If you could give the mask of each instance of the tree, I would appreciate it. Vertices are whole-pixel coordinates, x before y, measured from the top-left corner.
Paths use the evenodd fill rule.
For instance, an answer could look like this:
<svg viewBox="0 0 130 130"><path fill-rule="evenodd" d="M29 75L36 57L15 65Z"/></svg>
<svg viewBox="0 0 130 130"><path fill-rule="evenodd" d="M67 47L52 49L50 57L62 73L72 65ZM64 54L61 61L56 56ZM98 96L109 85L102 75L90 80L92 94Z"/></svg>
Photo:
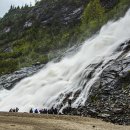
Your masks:
<svg viewBox="0 0 130 130"><path fill-rule="evenodd" d="M30 7L32 7L32 3L30 1Z"/></svg>
<svg viewBox="0 0 130 130"><path fill-rule="evenodd" d="M15 9L14 5L11 5L9 11L11 11Z"/></svg>
<svg viewBox="0 0 130 130"><path fill-rule="evenodd" d="M28 9L28 5L26 3L24 8L27 9Z"/></svg>
<svg viewBox="0 0 130 130"><path fill-rule="evenodd" d="M20 9L19 5L17 8L18 9Z"/></svg>

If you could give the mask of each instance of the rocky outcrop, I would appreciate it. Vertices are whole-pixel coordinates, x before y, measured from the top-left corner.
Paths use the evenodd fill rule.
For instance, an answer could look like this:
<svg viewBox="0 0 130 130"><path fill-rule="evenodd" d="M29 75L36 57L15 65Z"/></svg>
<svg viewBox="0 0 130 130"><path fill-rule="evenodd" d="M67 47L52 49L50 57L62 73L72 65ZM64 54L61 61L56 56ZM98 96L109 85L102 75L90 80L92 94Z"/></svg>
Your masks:
<svg viewBox="0 0 130 130"><path fill-rule="evenodd" d="M33 15L33 19L35 16L35 21L39 21L39 23L45 26L46 25L50 26L51 25L59 24L62 25L73 24L79 22L85 6L89 1L89 0L74 1L62 0L56 0L52 1L42 1L32 9L29 13L31 15Z"/></svg>
<svg viewBox="0 0 130 130"><path fill-rule="evenodd" d="M110 8L114 7L117 3L118 2L120 1L117 0L100 0L101 5L106 8Z"/></svg>
<svg viewBox="0 0 130 130"><path fill-rule="evenodd" d="M130 49L130 42L126 42L121 45L116 51L122 51L121 55L115 59L112 60L103 65L102 62L97 64L92 64L87 67L86 68L81 78L81 82L80 82L79 86L83 86L82 90L77 90L74 95L74 98L72 99L72 103L74 102L86 85L95 75L95 73L100 72L97 70L103 70L96 82L91 86L88 97L84 106L80 106L72 109L71 114L98 117L110 122L121 124L130 124L130 67L130 56L126 56ZM22 22L21 30L30 28L33 26L49 27L53 26L57 27L57 24L61 28L62 24L63 26L70 25L75 25L78 21L79 23L84 9L84 5L88 3L89 0L73 1L64 0L61 2L57 2L60 0L49 1L45 0L36 5L35 7L27 9L27 13L29 14L29 18ZM14 87L18 82L24 78L32 75L41 69L44 66L39 64L34 66L22 68L22 69L11 74L7 74L0 77L0 88L10 89ZM102 6L106 8L112 8L117 2L117 0L100 0ZM68 93L65 97L63 101L63 105L67 104L68 99L72 96L72 93ZM4 52L13 52L9 45L9 47L5 49L4 48ZM5 28L4 32L7 33L11 31L12 27L9 28ZM19 11L24 11L24 8ZM64 97L61 93L61 97Z"/></svg>
<svg viewBox="0 0 130 130"><path fill-rule="evenodd" d="M109 66L105 69L101 75L100 82L100 84L98 88L96 87L91 88L91 91L88 99L86 102L86 109L88 110L85 114L85 115L88 114L92 115L96 113L96 116L112 122L114 123L123 124L130 124L130 82L130 57L128 57L128 58L111 62Z"/></svg>
<svg viewBox="0 0 130 130"><path fill-rule="evenodd" d="M120 45L116 51L118 54L118 52L122 52L117 58L110 60L104 64L103 62L96 64L91 65L87 68L85 68L90 70L91 71L86 70L86 71L83 75L82 80L84 81L86 80L83 85L84 87L89 81L89 79L93 78L98 71L102 70L102 71L97 79L92 85L89 91L89 94L84 106L81 105L77 107L79 108L74 108L73 107L71 111L68 111L68 108L64 108L65 114L67 113L75 115L91 116L94 117L102 118L103 120L122 125L130 125L130 41L129 41ZM72 100L72 102L74 102L76 98L80 96L81 91L80 90L78 94L77 92ZM68 99L71 96L71 92L70 95L67 95L63 103L66 104Z"/></svg>
<svg viewBox="0 0 130 130"><path fill-rule="evenodd" d="M88 97L84 106L78 106L78 108L72 108L71 111L65 108L63 110L66 114L69 113L75 115L79 115L96 117L104 119L106 121L113 122L111 123L124 124L129 125L130 123L130 41L129 41L122 44L117 48L116 52L123 52L115 59L110 60L104 64L102 62L95 64L90 65L85 69L84 73L81 78L82 80L87 82L81 82L79 85L83 86L83 90L88 81L91 80L99 70L102 70L102 73L100 74L98 79L93 84L90 89ZM0 86L1 88L10 89L17 83L22 79L31 75L35 73L43 67L45 65L39 65L39 63L31 67L27 67L15 72L11 74L4 75L0 77ZM72 93L68 93L65 97L60 108L62 108L67 102ZM72 103L76 100L77 96L78 98L82 90L75 91L74 98L72 99ZM63 96L61 95L60 99Z"/></svg>
<svg viewBox="0 0 130 130"><path fill-rule="evenodd" d="M126 125L130 124L130 57L128 53L130 53L129 51L130 49L130 42L128 42L123 44L116 50L118 51L122 50L123 52L116 60L112 60L105 65L108 67L104 68L104 69L100 76L100 77L96 83L91 87L88 99L87 100L85 106L81 107L81 105L78 109L74 109L72 113L79 114L79 113L85 116L89 116L101 118L105 120L105 121L109 121L113 123L122 124Z"/></svg>
<svg viewBox="0 0 130 130"><path fill-rule="evenodd" d="M11 74L7 74L0 77L0 89L4 88L10 90L8 89L12 89L18 82L24 78L32 75L40 70L44 65L39 65L37 64L31 67L27 67L20 69L22 70L16 71L15 72Z"/></svg>

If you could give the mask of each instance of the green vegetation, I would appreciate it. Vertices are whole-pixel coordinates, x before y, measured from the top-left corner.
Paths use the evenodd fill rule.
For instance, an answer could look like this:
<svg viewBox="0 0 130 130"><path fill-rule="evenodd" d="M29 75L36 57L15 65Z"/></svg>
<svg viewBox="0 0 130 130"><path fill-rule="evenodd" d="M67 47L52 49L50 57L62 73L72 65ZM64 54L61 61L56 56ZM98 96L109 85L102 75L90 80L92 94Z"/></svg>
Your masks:
<svg viewBox="0 0 130 130"><path fill-rule="evenodd" d="M99 96L98 98L98 95L94 95L92 96L91 97L91 102L93 102L95 104L98 100Z"/></svg>
<svg viewBox="0 0 130 130"><path fill-rule="evenodd" d="M117 19L125 14L130 5L130 1L128 0L118 0L118 3L112 8L105 8L101 6L100 1L101 0L91 0L85 9L83 14L82 21L81 29L83 33L84 31L83 40L87 37L90 36L101 28L101 26L108 22L110 20L117 20Z"/></svg>
<svg viewBox="0 0 130 130"><path fill-rule="evenodd" d="M55 52L58 50L77 43L81 43L86 37L90 37L94 33L99 30L101 26L111 19L117 19L124 14L130 5L130 0L119 0L117 4L111 8L106 8L101 6L100 0L90 0L89 3L84 0L69 0L71 1L65 0L43 0L36 3L35 7L30 7L26 6L21 8L19 7L16 8L12 6L9 11L0 21L0 75L12 72L22 67L29 66L38 62L42 63L46 63L50 60L55 57ZM74 19L71 23L64 24L60 21L64 16L66 12L62 14L61 10L68 7L73 8L78 8L82 6L84 6L83 12L81 15L82 19L78 21ZM50 19L46 23L46 19ZM51 20L52 17L52 22Z"/></svg>

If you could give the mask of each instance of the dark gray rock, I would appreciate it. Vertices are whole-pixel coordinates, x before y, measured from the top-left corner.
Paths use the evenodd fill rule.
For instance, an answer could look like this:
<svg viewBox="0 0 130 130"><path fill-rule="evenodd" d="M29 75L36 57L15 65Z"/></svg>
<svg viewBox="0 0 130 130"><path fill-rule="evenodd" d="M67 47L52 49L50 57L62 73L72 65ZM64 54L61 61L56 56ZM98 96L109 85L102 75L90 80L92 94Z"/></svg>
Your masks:
<svg viewBox="0 0 130 130"><path fill-rule="evenodd" d="M10 90L8 89L12 89L16 84L17 83L24 78L25 78L32 75L40 70L44 65L41 65L37 64L31 67L27 67L20 69L22 70L15 71L15 72L11 74L7 74L0 77L0 89L4 88Z"/></svg>
<svg viewBox="0 0 130 130"><path fill-rule="evenodd" d="M41 22L44 26L49 25L47 26L54 25L58 25L56 24L65 25L72 24L76 23L75 24L80 21L81 17L82 14L85 6L89 1L89 0L74 1L70 1L66 0L63 1L58 0L54 1L41 1L40 4L33 8L29 13L35 16L35 21L39 21L40 24Z"/></svg>
<svg viewBox="0 0 130 130"><path fill-rule="evenodd" d="M102 73L100 77L100 85L99 85L95 87L92 86L90 91L90 95L86 102L86 107L90 109L96 109L94 110L98 113L98 117L102 118L107 121L110 121L114 123L123 124L130 124L130 101L130 94L129 96L130 90L130 57L122 57L118 59L111 62L108 66ZM93 114L87 112L87 114L93 116ZM100 112L98 111L100 108Z"/></svg>
<svg viewBox="0 0 130 130"><path fill-rule="evenodd" d="M116 58L111 60L104 64L103 62L97 64L89 65L84 72L82 78L82 80L79 85L84 86L88 83L90 79L94 77L95 73L99 70L103 69L102 73L101 73L97 79L92 85L89 91L89 95L87 99L86 100L85 106L79 106L78 108L72 109L72 114L87 116L89 116L101 118L106 121L123 125L130 125L130 56L126 56L130 51L130 42L128 41L124 43L114 52L114 53L122 51L122 53Z"/></svg>
<svg viewBox="0 0 130 130"><path fill-rule="evenodd" d="M115 6L119 0L100 0L101 5L106 8L111 8Z"/></svg>

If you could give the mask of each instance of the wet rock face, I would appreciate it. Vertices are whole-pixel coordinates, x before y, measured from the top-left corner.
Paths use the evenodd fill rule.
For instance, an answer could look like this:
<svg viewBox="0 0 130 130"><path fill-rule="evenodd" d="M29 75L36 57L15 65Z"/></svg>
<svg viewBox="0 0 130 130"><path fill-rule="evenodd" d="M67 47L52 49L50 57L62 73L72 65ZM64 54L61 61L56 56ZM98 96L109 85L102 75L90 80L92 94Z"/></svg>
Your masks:
<svg viewBox="0 0 130 130"><path fill-rule="evenodd" d="M85 113L88 113L91 109L95 109L95 111L97 114L97 116L106 120L110 121L114 123L123 124L130 124L130 83L130 57L126 58L128 59L119 60L111 63L111 65L106 68L101 75L100 82L100 84L98 88L92 88L90 94L90 95L86 103L86 109L89 110ZM108 115L106 116L103 115ZM90 115L92 115L91 113Z"/></svg>
<svg viewBox="0 0 130 130"><path fill-rule="evenodd" d="M111 8L115 6L119 0L100 0L101 6L105 7L106 8Z"/></svg>
<svg viewBox="0 0 130 130"><path fill-rule="evenodd" d="M24 78L25 78L32 75L41 69L44 65L35 65L31 67L27 67L20 69L22 70L16 71L15 72L11 74L7 74L0 77L0 89L4 88L9 90L13 88L16 84L17 83Z"/></svg>
<svg viewBox="0 0 130 130"><path fill-rule="evenodd" d="M130 124L130 56L126 57L125 53L129 51L130 50L129 47L130 43L128 41L126 46L126 44L122 44L120 48L121 48L125 51L124 52L122 55L122 56L115 60L113 60L108 63L106 68L105 68L100 76L100 82L95 88L93 85L90 91L90 94L86 102L86 106L83 108L82 107L78 110L83 109L83 114L84 116L90 115L94 117L96 117L95 116L103 119L107 121L110 121L114 123L123 124Z"/></svg>
<svg viewBox="0 0 130 130"><path fill-rule="evenodd" d="M97 67L99 67L103 69L103 70L98 79L91 87L88 98L86 101L85 106L79 106L77 110L77 108L73 108L71 114L78 115L89 116L101 118L105 120L110 122L119 124L130 125L130 41L127 42L122 44L121 44L119 48L115 51L118 52L122 52L120 56L119 56L115 59L111 60L104 65L102 66L98 65ZM92 74L91 74L90 78L94 75Z"/></svg>

